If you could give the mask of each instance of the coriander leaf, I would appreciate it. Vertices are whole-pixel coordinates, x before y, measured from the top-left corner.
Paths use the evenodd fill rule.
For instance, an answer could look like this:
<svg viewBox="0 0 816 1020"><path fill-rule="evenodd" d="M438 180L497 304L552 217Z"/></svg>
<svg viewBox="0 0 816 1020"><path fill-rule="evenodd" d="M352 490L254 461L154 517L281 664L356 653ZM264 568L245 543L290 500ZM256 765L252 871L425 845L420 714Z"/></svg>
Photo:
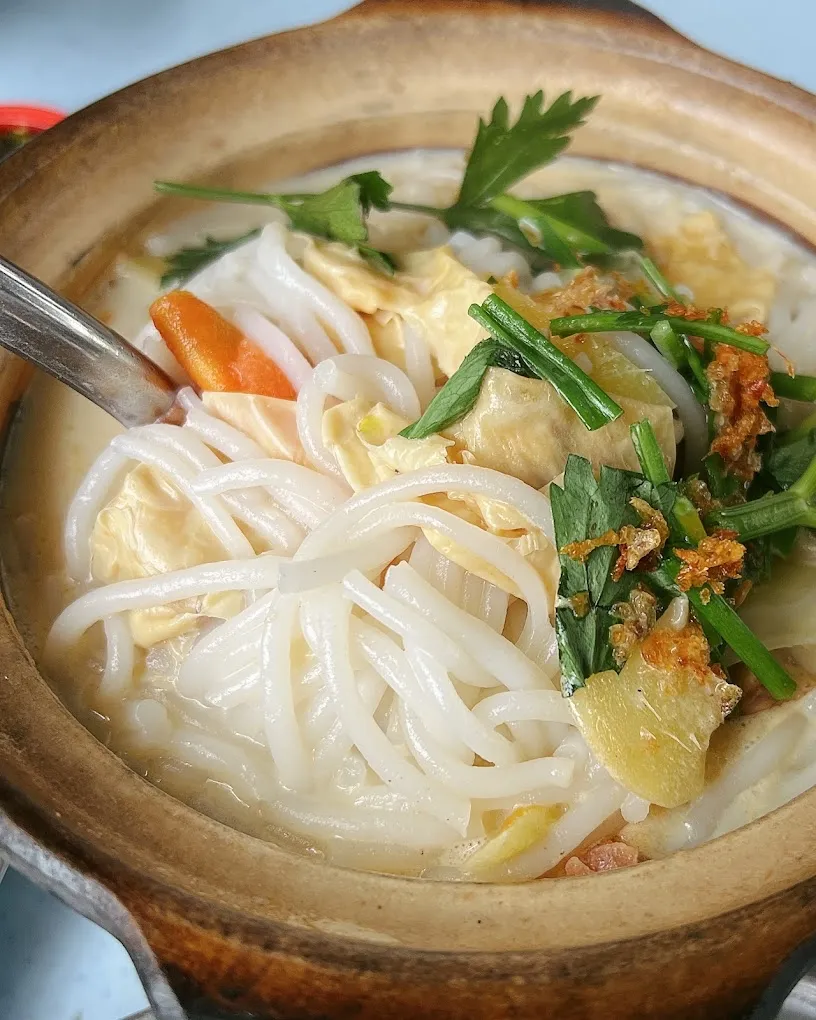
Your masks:
<svg viewBox="0 0 816 1020"><path fill-rule="evenodd" d="M535 169L550 161L566 148L569 142L569 132L582 124L584 118L596 104L598 97L581 98L573 102L571 91L562 94L546 109L542 110L543 91L525 98L521 112L515 124L510 124L507 100L501 98L496 102L489 123L480 119L476 137L470 153L456 205L477 207L504 192Z"/></svg>
<svg viewBox="0 0 816 1020"><path fill-rule="evenodd" d="M478 398L484 374L490 366L502 367L524 377L533 375L523 358L498 339L486 339L477 344L469 353L458 368L431 401L421 418L403 430L400 434L408 439L422 439L442 431L466 415L472 408Z"/></svg>
<svg viewBox="0 0 816 1020"><path fill-rule="evenodd" d="M367 229L364 218L365 213L361 199L361 186L358 181L347 178L323 192L305 195L292 199L281 195L281 203L290 220L292 228L317 236L355 246L367 240Z"/></svg>
<svg viewBox="0 0 816 1020"><path fill-rule="evenodd" d="M388 275L394 272L394 263L390 257L366 244L368 237L366 217L372 208L389 209L390 184L376 171L368 171L344 179L323 192L299 194L256 193L204 187L174 182L154 181L154 187L158 192L203 200L266 205L282 209L288 217L292 228L327 240L339 242L358 249L361 255L374 267Z"/></svg>
<svg viewBox="0 0 816 1020"><path fill-rule="evenodd" d="M561 567L556 614L556 633L559 649L563 694L570 697L594 673L609 669L618 670L609 638L609 629L616 620L612 610L615 604L626 600L634 586L642 580L643 574L625 572L617 582L610 576L619 551L616 545L593 549L582 563L560 551L570 543L598 537L610 530L616 531L624 524L640 524L639 518L629 502L633 496L639 496L666 515L673 507L674 487L670 482L655 488L638 473L602 466L596 482L590 461L572 454L568 459L562 486L552 485L550 489L556 540ZM585 596L588 609L584 616L575 613L573 600Z"/></svg>
<svg viewBox="0 0 816 1020"><path fill-rule="evenodd" d="M160 281L162 287L185 282L207 265L229 252L241 246L259 235L260 230L255 228L242 235L227 239L217 239L207 235L203 244L182 248L167 257L165 270Z"/></svg>
<svg viewBox="0 0 816 1020"><path fill-rule="evenodd" d="M359 184L359 200L366 214L373 208L385 211L390 208L390 195L393 190L392 185L382 177L378 171L368 171L352 175L347 179Z"/></svg>
<svg viewBox="0 0 816 1020"><path fill-rule="evenodd" d="M816 454L816 427L789 443L776 442L763 460L763 474L768 474L781 489L787 489L800 477ZM784 432L780 439L784 439Z"/></svg>
<svg viewBox="0 0 816 1020"><path fill-rule="evenodd" d="M539 214L546 217L552 228L566 245L575 253L586 256L611 254L615 252L641 249L643 245L642 239L634 234L613 228L598 203L596 195L591 190L566 194L543 199L525 200Z"/></svg>

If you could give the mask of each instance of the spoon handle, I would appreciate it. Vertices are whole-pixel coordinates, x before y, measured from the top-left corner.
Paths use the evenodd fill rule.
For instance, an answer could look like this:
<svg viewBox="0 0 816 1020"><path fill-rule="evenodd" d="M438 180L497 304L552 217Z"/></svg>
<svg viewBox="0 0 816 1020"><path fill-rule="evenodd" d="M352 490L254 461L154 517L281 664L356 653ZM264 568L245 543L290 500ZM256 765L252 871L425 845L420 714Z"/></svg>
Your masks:
<svg viewBox="0 0 816 1020"><path fill-rule="evenodd" d="M63 298L12 263L0 257L0 345L52 375L92 401L127 427L151 423L165 416L175 402L176 386L165 373L118 334Z"/></svg>

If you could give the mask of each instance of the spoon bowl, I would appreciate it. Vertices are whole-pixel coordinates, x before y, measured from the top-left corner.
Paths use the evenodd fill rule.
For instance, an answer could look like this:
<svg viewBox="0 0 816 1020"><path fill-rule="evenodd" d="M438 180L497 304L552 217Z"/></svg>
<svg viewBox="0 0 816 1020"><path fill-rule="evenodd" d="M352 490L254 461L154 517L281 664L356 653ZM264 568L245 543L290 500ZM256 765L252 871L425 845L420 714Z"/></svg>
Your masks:
<svg viewBox="0 0 816 1020"><path fill-rule="evenodd" d="M0 345L60 380L95 403L126 427L148 424L166 416L174 405L177 387L162 370L117 333L55 292L13 263L0 257Z"/></svg>

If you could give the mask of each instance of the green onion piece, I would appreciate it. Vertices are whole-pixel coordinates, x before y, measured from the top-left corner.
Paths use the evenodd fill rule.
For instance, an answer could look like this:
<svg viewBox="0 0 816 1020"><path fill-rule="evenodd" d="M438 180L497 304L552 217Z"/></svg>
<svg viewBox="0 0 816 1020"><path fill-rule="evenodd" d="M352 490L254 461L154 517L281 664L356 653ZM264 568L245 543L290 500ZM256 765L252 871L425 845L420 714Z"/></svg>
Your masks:
<svg viewBox="0 0 816 1020"><path fill-rule="evenodd" d="M743 504L715 511L707 517L707 523L711 526L735 531L742 542L798 526L816 528L816 508L810 503L816 493L816 457L814 457L798 480L786 491L761 497Z"/></svg>
<svg viewBox="0 0 816 1020"><path fill-rule="evenodd" d="M652 485L657 486L670 482L670 478L662 452L650 422L645 419L630 425L630 433L643 474ZM678 493L675 499L671 516L685 538L693 544L697 544L702 538L706 537L706 532L697 510L687 497Z"/></svg>
<svg viewBox="0 0 816 1020"><path fill-rule="evenodd" d="M795 427L787 431L776 436L776 446L787 446L806 438L816 426L816 412L813 412L804 419Z"/></svg>
<svg viewBox="0 0 816 1020"><path fill-rule="evenodd" d="M726 344L757 354L766 354L770 344L762 338L739 333L735 330L717 323L700 320L689 321L683 318L654 313L637 311L600 311L581 315L555 318L550 323L551 335L566 336L584 332L604 332L621 330L634 332L648 336L659 321L666 321L678 334L688 330L700 338Z"/></svg>
<svg viewBox="0 0 816 1020"><path fill-rule="evenodd" d="M551 342L505 302L495 294L489 296L481 306L471 306L468 313L498 339L503 339L519 352L540 377L550 382L561 396L573 409L589 430L595 430L619 418L624 410L593 380Z"/></svg>
<svg viewBox="0 0 816 1020"><path fill-rule="evenodd" d="M798 374L794 376L790 376L786 373L775 372L770 374L770 382L776 395L786 398L806 402L816 402L816 377Z"/></svg>
<svg viewBox="0 0 816 1020"><path fill-rule="evenodd" d="M794 680L744 622L729 603L723 597L711 592L709 602L704 602L702 592L707 589L692 589L687 592L689 601L697 616L715 630L776 700L786 700L795 694L797 686Z"/></svg>
<svg viewBox="0 0 816 1020"><path fill-rule="evenodd" d="M685 593L700 623L707 632L715 632L735 653L773 697L781 701L792 697L797 688L796 683L724 598L707 588L690 590ZM680 561L671 556L650 576L658 588L669 594L677 595L681 593L675 582L681 568ZM709 597L706 602L703 592Z"/></svg>
<svg viewBox="0 0 816 1020"><path fill-rule="evenodd" d="M691 384L697 398L701 403L708 404L710 395L710 387L705 364L700 354L694 346L688 334L681 334L680 339L685 349L686 359L693 376Z"/></svg>
<svg viewBox="0 0 816 1020"><path fill-rule="evenodd" d="M657 486L670 482L670 478L663 454L651 425L649 421L645 419L630 425L630 435L644 475L652 485Z"/></svg>
<svg viewBox="0 0 816 1020"><path fill-rule="evenodd" d="M675 369L679 369L686 363L686 355L683 343L666 318L657 322L650 332L650 337L658 350Z"/></svg>
<svg viewBox="0 0 816 1020"><path fill-rule="evenodd" d="M643 254L638 254L638 258L641 270L646 278L658 294L660 296L674 300L678 300L678 294L651 258Z"/></svg>

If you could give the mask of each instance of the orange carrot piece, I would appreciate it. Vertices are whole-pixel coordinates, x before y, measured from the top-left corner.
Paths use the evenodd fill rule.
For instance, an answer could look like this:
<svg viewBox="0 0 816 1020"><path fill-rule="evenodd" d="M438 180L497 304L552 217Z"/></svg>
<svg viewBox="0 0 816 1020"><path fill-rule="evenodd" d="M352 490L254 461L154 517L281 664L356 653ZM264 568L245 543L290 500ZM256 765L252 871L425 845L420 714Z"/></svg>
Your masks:
<svg viewBox="0 0 816 1020"><path fill-rule="evenodd" d="M155 300L149 309L152 321L170 350L198 388L203 391L242 392L295 400L296 394L286 375L262 350L214 308L188 291L174 290Z"/></svg>

